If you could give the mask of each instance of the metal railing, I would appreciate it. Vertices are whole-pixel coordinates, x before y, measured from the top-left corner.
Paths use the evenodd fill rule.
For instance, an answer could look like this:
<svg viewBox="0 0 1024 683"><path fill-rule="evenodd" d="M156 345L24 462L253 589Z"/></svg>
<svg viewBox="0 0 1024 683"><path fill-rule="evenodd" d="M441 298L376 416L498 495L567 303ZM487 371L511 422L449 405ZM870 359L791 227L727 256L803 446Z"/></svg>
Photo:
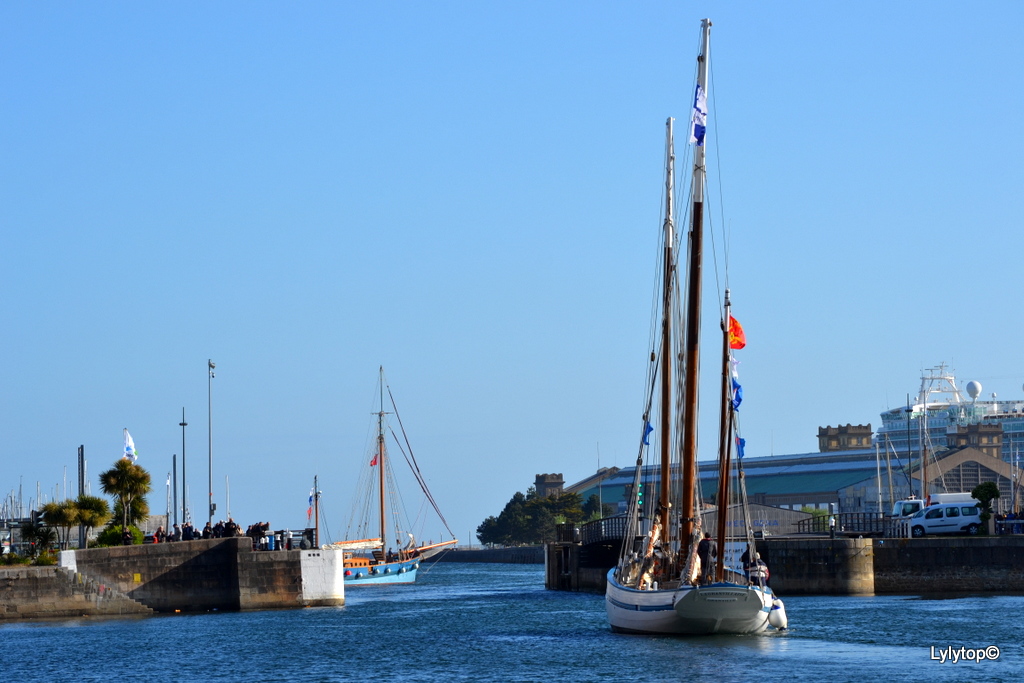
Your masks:
<svg viewBox="0 0 1024 683"><path fill-rule="evenodd" d="M582 525L579 529L579 541L584 545L607 542L620 542L626 534L627 518L623 516L599 519Z"/></svg>
<svg viewBox="0 0 1024 683"><path fill-rule="evenodd" d="M840 535L886 535L891 529L891 520L886 518L880 513L849 512L851 513L837 513L831 516L835 518L835 534ZM803 534L831 534L830 515L820 515L797 521L797 532Z"/></svg>

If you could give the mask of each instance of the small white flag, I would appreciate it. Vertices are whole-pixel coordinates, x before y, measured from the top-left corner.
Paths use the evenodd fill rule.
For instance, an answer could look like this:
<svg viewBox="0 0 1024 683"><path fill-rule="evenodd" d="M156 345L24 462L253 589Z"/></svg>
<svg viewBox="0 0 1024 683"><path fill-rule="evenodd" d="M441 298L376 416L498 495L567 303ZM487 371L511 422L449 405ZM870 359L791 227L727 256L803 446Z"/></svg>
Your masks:
<svg viewBox="0 0 1024 683"><path fill-rule="evenodd" d="M699 83L696 87L695 99L693 109L691 130L689 142L703 147L706 130L707 110L707 100L706 93Z"/></svg>
<svg viewBox="0 0 1024 683"><path fill-rule="evenodd" d="M125 452L123 457L132 460L132 463L136 461L138 456L133 440L126 427L124 429L124 448Z"/></svg>

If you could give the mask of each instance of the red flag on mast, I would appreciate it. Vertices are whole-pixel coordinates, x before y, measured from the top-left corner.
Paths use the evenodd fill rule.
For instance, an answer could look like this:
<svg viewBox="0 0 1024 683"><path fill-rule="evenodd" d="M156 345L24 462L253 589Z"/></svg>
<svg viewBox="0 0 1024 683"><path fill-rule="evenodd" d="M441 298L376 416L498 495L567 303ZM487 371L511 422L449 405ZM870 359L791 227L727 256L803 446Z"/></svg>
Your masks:
<svg viewBox="0 0 1024 683"><path fill-rule="evenodd" d="M745 347L746 343L745 334L739 322L730 315L729 320L728 335L729 333L729 348L734 349L741 349Z"/></svg>

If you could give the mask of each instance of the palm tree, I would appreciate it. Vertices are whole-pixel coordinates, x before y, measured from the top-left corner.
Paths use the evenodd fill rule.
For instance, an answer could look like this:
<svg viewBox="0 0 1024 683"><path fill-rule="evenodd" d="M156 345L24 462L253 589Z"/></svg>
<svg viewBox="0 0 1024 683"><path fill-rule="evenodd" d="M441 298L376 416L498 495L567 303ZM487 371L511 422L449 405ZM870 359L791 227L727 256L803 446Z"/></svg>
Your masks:
<svg viewBox="0 0 1024 683"><path fill-rule="evenodd" d="M77 501L77 505L79 513L79 523L85 527L86 539L92 529L104 525L112 517L108 503L103 499L98 497L86 495L80 495Z"/></svg>
<svg viewBox="0 0 1024 683"><path fill-rule="evenodd" d="M147 501L141 497L134 497L128 507L127 521L129 526L138 526L148 518L150 512ZM115 501L113 512L113 517L119 519L124 517L124 512L120 501Z"/></svg>
<svg viewBox="0 0 1024 683"><path fill-rule="evenodd" d="M53 529L37 522L30 521L20 527L20 531L22 542L29 544L28 550L31 557L35 558L42 552L44 552L50 548L56 540L56 534Z"/></svg>
<svg viewBox="0 0 1024 683"><path fill-rule="evenodd" d="M70 499L59 502L53 501L42 506L41 511L45 522L48 526L57 528L61 531L59 539L61 549L67 549L71 528L79 523L79 511L76 501Z"/></svg>
<svg viewBox="0 0 1024 683"><path fill-rule="evenodd" d="M144 503L144 497L151 489L151 479L149 473L140 466L125 458L120 458L111 469L100 474L101 490L106 494L116 497L122 514L123 523L122 530L127 529L131 520L129 514L133 507L133 501L137 499Z"/></svg>

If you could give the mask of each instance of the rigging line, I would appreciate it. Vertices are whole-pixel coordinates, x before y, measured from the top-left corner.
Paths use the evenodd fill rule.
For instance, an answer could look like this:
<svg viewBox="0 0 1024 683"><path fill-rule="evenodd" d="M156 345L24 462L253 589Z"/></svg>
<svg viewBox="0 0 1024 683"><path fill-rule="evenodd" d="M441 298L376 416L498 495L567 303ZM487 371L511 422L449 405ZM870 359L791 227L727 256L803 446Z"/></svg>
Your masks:
<svg viewBox="0 0 1024 683"><path fill-rule="evenodd" d="M440 511L438 506L427 486L426 482L422 475L410 459L410 454L407 454L403 446L399 443L397 435L389 424L388 428L393 437L396 439L396 445L403 456L407 464L413 472L415 478L424 494L425 500L430 503L433 508L444 523L444 518ZM449 532L453 534L449 528ZM446 523L444 524L448 528Z"/></svg>
<svg viewBox="0 0 1024 683"><path fill-rule="evenodd" d="M716 238L716 231L712 210L705 211L706 223L705 232L709 235L711 243L711 253L714 275L714 281L717 292L719 309L723 306L722 285L722 272L724 265L720 268L719 259L719 249ZM718 154L717 135L717 130L709 131L705 132L705 145L706 151L714 143L715 154ZM711 194L708 190L707 173L708 159L715 156L707 152L703 172L705 188L705 207L710 203ZM713 100L713 83L708 86L707 96L711 103L708 107L717 112Z"/></svg>
<svg viewBox="0 0 1024 683"><path fill-rule="evenodd" d="M399 496L398 497L404 517L404 521L412 530L416 525L415 520L406 507L406 501ZM424 505L429 502L436 512L437 506L429 492L430 491L425 489L426 483L420 480L421 478L415 470L414 472L421 489L423 489L424 497ZM409 456L397 440L398 436L394 432L390 425L388 425L388 430L395 439L399 451L409 467L413 470L413 465L410 461ZM397 494L398 486L392 482L392 497ZM393 470L388 469L389 476L394 476ZM415 519L419 519L422 515L422 513Z"/></svg>
<svg viewBox="0 0 1024 683"><path fill-rule="evenodd" d="M406 433L389 385L387 385L388 395L390 399L404 439L410 455L406 457L407 463L411 457L412 462L411 466L418 482L424 493L448 531L454 538L454 533L450 528L444 516L429 490L416 462L413 452ZM405 457L405 451L399 442L399 448ZM394 436L394 431L388 426Z"/></svg>
<svg viewBox="0 0 1024 683"><path fill-rule="evenodd" d="M713 139L715 146L716 172L719 189L719 210L722 235L723 269L722 283L725 289L729 289L730 238L724 212L725 199L724 194L724 186L722 180L722 157L720 129L717 117L717 90L715 86L714 69L714 62L709 60L710 80L712 85L709 89L709 94L713 101L711 108L715 134Z"/></svg>

